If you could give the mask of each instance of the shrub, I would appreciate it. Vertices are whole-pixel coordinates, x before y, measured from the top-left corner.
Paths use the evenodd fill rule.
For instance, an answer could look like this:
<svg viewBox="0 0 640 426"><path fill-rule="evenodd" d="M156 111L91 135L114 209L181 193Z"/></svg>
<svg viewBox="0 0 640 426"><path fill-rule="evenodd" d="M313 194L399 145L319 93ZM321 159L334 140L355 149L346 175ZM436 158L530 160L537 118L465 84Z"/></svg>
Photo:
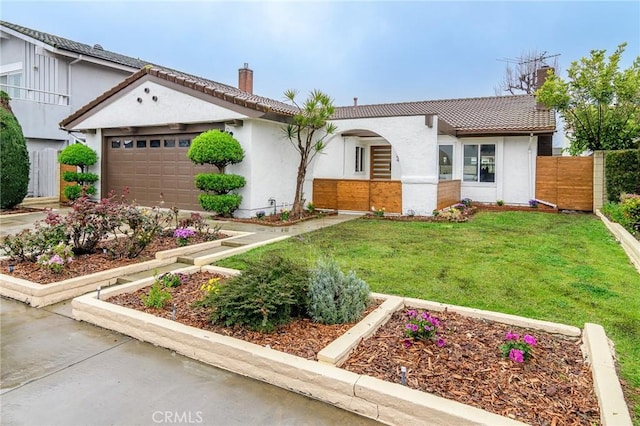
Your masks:
<svg viewBox="0 0 640 426"><path fill-rule="evenodd" d="M612 202L619 202L621 193L636 193L640 192L640 150L631 149L627 150L613 151L606 152L605 167L606 190L608 200Z"/></svg>
<svg viewBox="0 0 640 426"><path fill-rule="evenodd" d="M315 212L315 204L312 202L308 202L306 206L307 211L312 214Z"/></svg>
<svg viewBox="0 0 640 426"><path fill-rule="evenodd" d="M199 135L194 138L188 151L187 156L190 160L196 164L210 164L215 165L223 174L227 165L236 164L242 161L244 157L244 152L239 142L228 133L218 130L209 130Z"/></svg>
<svg viewBox="0 0 640 426"><path fill-rule="evenodd" d="M145 306L147 307L159 309L164 308L167 302L171 300L172 297L170 293L164 289L162 285L159 281L155 281L150 288L149 292L146 296L145 294L141 295L141 299Z"/></svg>
<svg viewBox="0 0 640 426"><path fill-rule="evenodd" d="M361 317L369 302L370 290L368 286L363 280L356 277L354 272L350 271L346 276L339 268L338 264L334 260L320 259L315 269L311 272L308 296L309 300L308 309L309 315L314 321L325 324L341 324L355 321Z"/></svg>
<svg viewBox="0 0 640 426"><path fill-rule="evenodd" d="M621 206L619 203L608 202L603 205L601 209L602 213L606 216L612 221L618 223L626 228L627 226L626 219Z"/></svg>
<svg viewBox="0 0 640 426"><path fill-rule="evenodd" d="M246 185L246 181L244 177L232 174L198 174L195 178L195 184L198 189L206 191L212 191L219 194L225 194L235 189L241 188Z"/></svg>
<svg viewBox="0 0 640 426"><path fill-rule="evenodd" d="M33 230L24 230L18 234L13 236L8 236L3 239L0 247L5 254L15 261L25 261L36 262L39 256L48 253L56 246L67 243L69 239L65 225L62 220L61 216L55 213L49 212L44 220L36 222Z"/></svg>
<svg viewBox="0 0 640 426"><path fill-rule="evenodd" d="M237 210L242 200L242 196L238 194L223 194L219 195L209 194L200 194L198 198L200 205L206 210L215 212L220 215L225 216L231 216L235 210Z"/></svg>
<svg viewBox="0 0 640 426"><path fill-rule="evenodd" d="M173 216L171 211L162 211L156 206L152 208L140 208L135 204L120 204L119 214L118 231L127 238L121 239L122 244L119 244L118 251L120 255L129 258L136 258L161 231L172 222Z"/></svg>
<svg viewBox="0 0 640 426"><path fill-rule="evenodd" d="M3 107L0 107L0 208L4 209L12 208L21 203L27 194L28 188L30 163L25 141L20 124L12 113ZM8 101L8 95L2 91L3 100Z"/></svg>
<svg viewBox="0 0 640 426"><path fill-rule="evenodd" d="M625 223L623 225L632 232L640 233L640 195L630 194L623 194L621 197L620 209L625 219Z"/></svg>
<svg viewBox="0 0 640 426"><path fill-rule="evenodd" d="M37 263L41 266L50 270L55 273L59 273L63 271L66 265L73 261L72 247L62 243L61 243L52 248L50 252L42 254L37 257Z"/></svg>
<svg viewBox="0 0 640 426"><path fill-rule="evenodd" d="M307 293L309 274L305 266L286 258L275 255L271 255L249 263L246 269L239 276L235 277L220 285L218 292L209 292L201 304L212 309L211 321L222 323L228 326L239 325L246 326L252 329L262 331L272 331L276 326L290 321L292 317L303 314L307 303Z"/></svg>
<svg viewBox="0 0 640 426"><path fill-rule="evenodd" d="M156 282L159 282L164 288L169 287L177 287L183 284L185 277L183 274L177 273L168 272L163 274L156 278Z"/></svg>
<svg viewBox="0 0 640 426"><path fill-rule="evenodd" d="M103 199L97 203L92 202L88 197L84 196L77 199L74 203L70 212L65 216L64 220L66 232L68 234L73 246L74 254L92 253L99 242L109 234L114 232L120 224L122 219L122 204L117 202L113 196Z"/></svg>
<svg viewBox="0 0 640 426"><path fill-rule="evenodd" d="M98 180L98 175L91 173L86 173L87 168L97 162L97 153L92 149L81 143L78 143L68 146L59 153L58 161L63 164L72 165L80 167L81 171L80 173L68 171L63 174L63 179L67 182L77 182L79 186L67 186L64 190L64 194L68 199L73 201L83 196L90 195L94 195L97 191L93 184Z"/></svg>
<svg viewBox="0 0 640 426"><path fill-rule="evenodd" d="M85 167L93 165L97 162L97 153L89 147L81 143L75 143L64 148L60 153L58 157L59 163L63 164L79 166L83 172Z"/></svg>

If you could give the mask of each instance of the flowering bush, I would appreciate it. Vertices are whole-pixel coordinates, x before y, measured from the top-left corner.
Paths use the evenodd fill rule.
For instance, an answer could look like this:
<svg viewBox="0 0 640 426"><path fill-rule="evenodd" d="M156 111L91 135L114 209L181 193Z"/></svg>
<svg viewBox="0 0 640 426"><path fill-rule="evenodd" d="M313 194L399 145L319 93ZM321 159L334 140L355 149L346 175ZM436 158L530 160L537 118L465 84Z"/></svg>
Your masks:
<svg viewBox="0 0 640 426"><path fill-rule="evenodd" d="M214 278L210 278L207 283L205 283L200 286L200 290L206 293L207 294L212 293L217 294L219 291L219 286L218 284L220 280L219 276Z"/></svg>
<svg viewBox="0 0 640 426"><path fill-rule="evenodd" d="M467 208L467 205L461 202L452 206L452 208L457 210L462 211L466 208Z"/></svg>
<svg viewBox="0 0 640 426"><path fill-rule="evenodd" d="M167 291L159 281L155 281L151 287L148 294L141 295L141 299L145 306L158 309L163 308L172 298L171 294Z"/></svg>
<svg viewBox="0 0 640 426"><path fill-rule="evenodd" d="M459 202L462 204L466 207L471 207L472 203L472 200L469 198L464 198Z"/></svg>
<svg viewBox="0 0 640 426"><path fill-rule="evenodd" d="M530 199L528 203L529 203L529 207L533 208L537 208L538 206L538 201L534 199Z"/></svg>
<svg viewBox="0 0 640 426"><path fill-rule="evenodd" d="M438 328L441 328L441 321L436 317L432 316L427 312L418 313L416 310L411 309L406 312L407 322L405 325L405 335L404 346L408 347L412 345L412 341L423 340L435 340L437 347L443 347L446 343L444 339L440 336Z"/></svg>
<svg viewBox="0 0 640 426"><path fill-rule="evenodd" d="M37 257L37 262L39 265L48 269L55 273L59 273L63 271L66 265L73 261L73 254L71 246L61 243L60 243L51 250L51 252L42 254Z"/></svg>
<svg viewBox="0 0 640 426"><path fill-rule="evenodd" d="M508 357L515 362L521 363L531 358L532 354L532 349L536 344L536 340L533 336L526 334L522 337L516 333L508 332L505 337L506 342L501 345L499 348L504 358Z"/></svg>
<svg viewBox="0 0 640 426"><path fill-rule="evenodd" d="M385 208L383 207L379 209L376 209L373 205L371 208L374 217L383 217L385 214Z"/></svg>
<svg viewBox="0 0 640 426"><path fill-rule="evenodd" d="M177 239L177 243L180 247L188 245L189 241L189 238L194 236L196 232L192 230L187 228L178 228L174 230L173 236Z"/></svg>

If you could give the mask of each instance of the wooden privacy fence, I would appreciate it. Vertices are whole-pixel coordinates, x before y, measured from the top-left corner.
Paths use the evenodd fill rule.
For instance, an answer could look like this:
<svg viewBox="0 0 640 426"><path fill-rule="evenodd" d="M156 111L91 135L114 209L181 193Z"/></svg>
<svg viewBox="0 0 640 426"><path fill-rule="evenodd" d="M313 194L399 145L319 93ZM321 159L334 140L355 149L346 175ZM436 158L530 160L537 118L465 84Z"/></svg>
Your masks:
<svg viewBox="0 0 640 426"><path fill-rule="evenodd" d="M461 201L461 180L451 180L447 181L441 180L438 184L437 205L437 209L442 209L453 205Z"/></svg>
<svg viewBox="0 0 640 426"><path fill-rule="evenodd" d="M537 157L536 166L536 199L553 203L557 205L558 209L588 211L593 211L593 157Z"/></svg>
<svg viewBox="0 0 640 426"><path fill-rule="evenodd" d="M316 208L356 211L370 211L372 207L379 209L384 208L387 213L402 213L402 186L400 181L392 181L388 180L382 181L356 180L326 179L313 179L313 201Z"/></svg>

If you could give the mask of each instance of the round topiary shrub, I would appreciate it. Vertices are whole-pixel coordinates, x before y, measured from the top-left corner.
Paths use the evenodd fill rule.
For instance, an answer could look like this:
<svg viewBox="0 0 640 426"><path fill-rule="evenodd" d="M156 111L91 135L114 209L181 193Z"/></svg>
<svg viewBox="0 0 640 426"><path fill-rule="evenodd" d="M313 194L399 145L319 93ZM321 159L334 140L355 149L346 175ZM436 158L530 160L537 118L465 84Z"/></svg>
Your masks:
<svg viewBox="0 0 640 426"><path fill-rule="evenodd" d="M230 216L239 208L242 198L239 194L231 193L233 190L241 188L247 183L243 176L224 173L227 165L239 163L244 157L244 152L239 142L228 133L217 130L211 130L201 134L194 138L187 154L188 158L195 164L210 164L218 167L219 173L206 173L198 174L195 178L195 184L197 188L206 192L198 196L199 202L203 209L215 212L219 215Z"/></svg>
<svg viewBox="0 0 640 426"><path fill-rule="evenodd" d="M0 188L0 208L6 209L12 208L21 203L27 194L28 189L30 162L25 139L23 135L21 127L15 116L8 110L0 106L0 151L1 165ZM3 104L8 101L8 96L2 91Z"/></svg>
<svg viewBox="0 0 640 426"><path fill-rule="evenodd" d="M215 165L219 170L223 174L227 165L236 164L242 161L244 157L244 152L239 142L228 133L218 130L209 130L199 135L193 139L187 154L188 158L196 164L210 164Z"/></svg>
<svg viewBox="0 0 640 426"><path fill-rule="evenodd" d="M73 201L82 195L83 187L87 195L94 195L97 191L94 184L99 178L96 174L86 172L87 168L96 163L98 159L96 151L81 143L78 143L68 146L59 153L58 160L60 163L80 167L81 173L68 171L63 174L63 180L67 182L77 182L79 185L68 186L64 188L64 194L68 199Z"/></svg>

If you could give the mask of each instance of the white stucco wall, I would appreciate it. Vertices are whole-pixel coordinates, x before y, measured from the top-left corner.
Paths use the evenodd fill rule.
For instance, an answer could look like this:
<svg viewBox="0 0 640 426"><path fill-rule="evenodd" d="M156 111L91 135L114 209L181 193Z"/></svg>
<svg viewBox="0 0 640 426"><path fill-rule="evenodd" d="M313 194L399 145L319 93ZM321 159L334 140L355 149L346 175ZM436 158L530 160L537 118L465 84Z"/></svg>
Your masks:
<svg viewBox="0 0 640 426"><path fill-rule="evenodd" d="M125 90L116 95L107 106L90 115L86 119L74 126L75 129L91 129L116 127L165 125L171 123L183 123L216 122L235 119L242 119L246 116L194 97L157 83L150 81L141 81L137 84L133 83L129 90ZM155 95L157 100L152 100ZM148 94L144 90L148 88Z"/></svg>

